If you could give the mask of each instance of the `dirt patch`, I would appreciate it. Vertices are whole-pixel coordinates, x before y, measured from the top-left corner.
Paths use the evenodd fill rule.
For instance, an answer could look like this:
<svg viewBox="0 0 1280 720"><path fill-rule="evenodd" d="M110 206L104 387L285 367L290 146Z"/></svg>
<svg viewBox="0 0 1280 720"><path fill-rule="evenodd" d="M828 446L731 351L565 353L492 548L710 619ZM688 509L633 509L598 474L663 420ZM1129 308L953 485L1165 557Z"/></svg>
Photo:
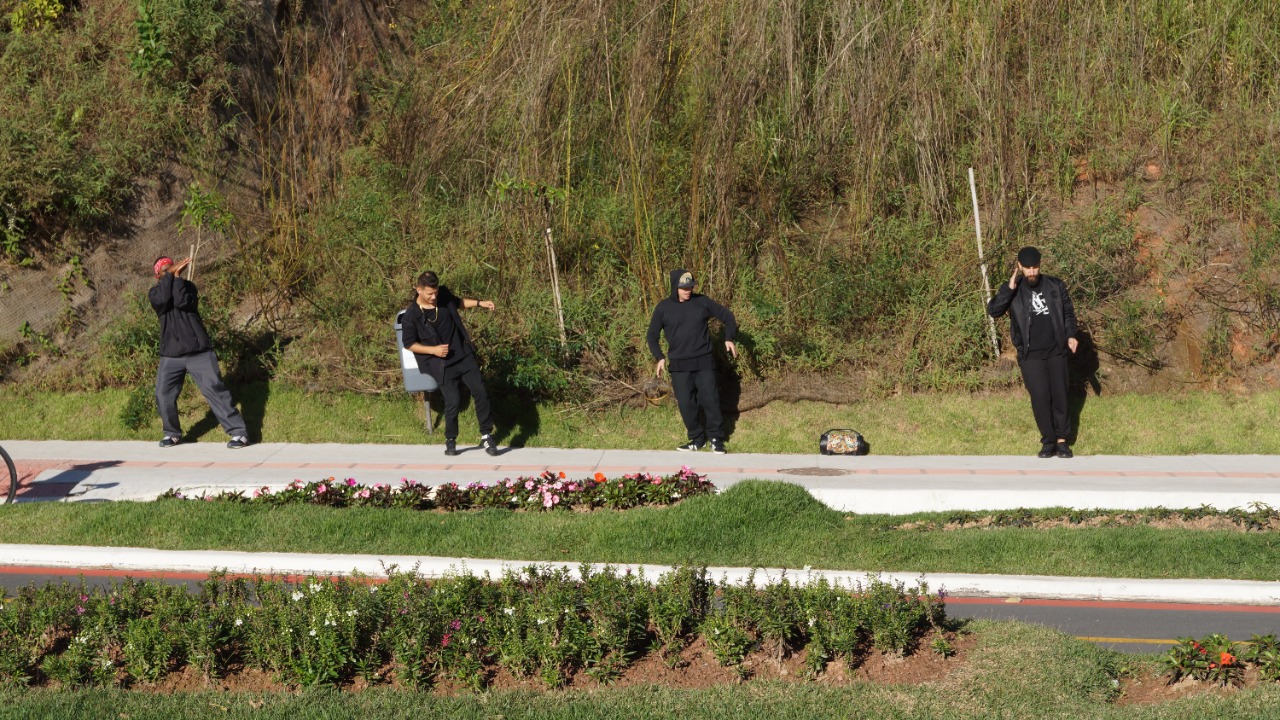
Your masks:
<svg viewBox="0 0 1280 720"><path fill-rule="evenodd" d="M882 685L916 685L941 681L964 666L978 641L976 635L948 633L942 635L956 652L946 659L930 649L939 634L933 631L922 638L916 651L905 656L873 651L858 660L853 668L843 661L830 662L824 671L811 678L806 665L807 653L804 649L779 658L762 651L753 652L744 662L744 680L734 669L720 665L701 636L680 651L674 664L666 663L656 651L646 652L610 683L603 683L580 670L569 677L564 689L592 689L656 686L671 688L698 689L763 680L817 683L828 686L842 686L862 681ZM257 669L234 665L220 678L208 679L195 666L183 666L154 683L131 683L126 688L133 692L167 694L213 690L235 692L296 692L298 688L283 682L273 674ZM557 692L549 689L535 676L519 677L504 668L486 667L486 690L504 691ZM338 686L341 691L358 693L375 686L407 689L407 685L396 678L393 666L381 667L374 682L359 677ZM439 678L428 692L443 697L467 694L472 690L454 678ZM56 687L57 683L47 682L48 687Z"/></svg>
<svg viewBox="0 0 1280 720"><path fill-rule="evenodd" d="M903 523L892 528L898 530L937 531L946 532L965 530L1016 527L1033 529L1123 527L1143 526L1161 529L1185 529L1205 531L1227 531L1242 532L1280 531L1280 519L1273 517L1251 525L1237 521L1229 516L1175 517L1151 518L1140 514L1117 513L1099 515L1076 519L1063 517L1047 518L1032 517L1026 518L1013 518L1003 515L987 515L971 519L941 523L924 521Z"/></svg>
<svg viewBox="0 0 1280 720"><path fill-rule="evenodd" d="M1229 696L1243 689L1266 684L1260 677L1256 668L1249 668L1245 672L1240 685L1223 685L1211 682L1194 680L1188 677L1173 683L1168 682L1168 677L1154 671L1150 671L1131 677L1121 679L1121 693L1115 704L1119 706L1160 704L1188 697L1207 695L1222 697Z"/></svg>

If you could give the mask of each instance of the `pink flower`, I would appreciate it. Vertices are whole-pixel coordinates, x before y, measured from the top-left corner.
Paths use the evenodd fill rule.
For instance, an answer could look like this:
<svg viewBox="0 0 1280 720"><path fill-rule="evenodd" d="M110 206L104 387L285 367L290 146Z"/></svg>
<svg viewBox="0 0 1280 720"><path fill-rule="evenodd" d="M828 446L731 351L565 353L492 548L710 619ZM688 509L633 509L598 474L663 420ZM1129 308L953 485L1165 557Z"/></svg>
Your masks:
<svg viewBox="0 0 1280 720"><path fill-rule="evenodd" d="M450 642L451 636L449 633L445 633L442 638L441 643L442 647L447 647Z"/></svg>
<svg viewBox="0 0 1280 720"><path fill-rule="evenodd" d="M553 495L552 498L553 504L557 504L559 503L561 499L559 495Z"/></svg>
<svg viewBox="0 0 1280 720"><path fill-rule="evenodd" d="M354 486L358 483L357 482L354 478L349 478L345 481L347 486L352 487L350 486Z"/></svg>
<svg viewBox="0 0 1280 720"><path fill-rule="evenodd" d="M356 493L357 497L362 499L366 499L370 496L370 492L368 488L363 489Z"/></svg>
<svg viewBox="0 0 1280 720"><path fill-rule="evenodd" d="M461 624L459 620L456 619L450 622L450 626L452 630L460 630Z"/></svg>
<svg viewBox="0 0 1280 720"><path fill-rule="evenodd" d="M544 494L543 501L542 503L544 507L549 508L552 506L552 496L549 494Z"/></svg>
<svg viewBox="0 0 1280 720"><path fill-rule="evenodd" d="M525 488L528 490L532 490L534 487L534 483L532 480L528 480L525 484Z"/></svg>
<svg viewBox="0 0 1280 720"><path fill-rule="evenodd" d="M579 489L577 484L575 483L569 483L567 487L567 490L571 491L575 491Z"/></svg>
<svg viewBox="0 0 1280 720"><path fill-rule="evenodd" d="M320 484L315 491L316 495L322 494L327 491L327 486L323 484Z"/></svg>

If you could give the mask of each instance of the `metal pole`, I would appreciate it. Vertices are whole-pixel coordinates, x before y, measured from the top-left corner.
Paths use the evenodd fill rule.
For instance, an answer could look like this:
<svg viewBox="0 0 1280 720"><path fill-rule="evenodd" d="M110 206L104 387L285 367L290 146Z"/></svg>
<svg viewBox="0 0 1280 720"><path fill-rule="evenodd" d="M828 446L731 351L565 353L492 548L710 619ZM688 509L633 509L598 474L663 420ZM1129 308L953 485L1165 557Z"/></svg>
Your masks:
<svg viewBox="0 0 1280 720"><path fill-rule="evenodd" d="M431 434L435 433L434 432L432 410L431 410L429 398L430 393L426 391L423 391L422 396L425 412L427 430Z"/></svg>
<svg viewBox="0 0 1280 720"><path fill-rule="evenodd" d="M973 168L969 167L968 173L973 205L975 229L982 277L984 313L987 317L990 340L993 348L993 356L999 358L999 342L994 320L985 310L985 306L990 300L992 294L988 278L987 266L985 262L977 194Z"/></svg>

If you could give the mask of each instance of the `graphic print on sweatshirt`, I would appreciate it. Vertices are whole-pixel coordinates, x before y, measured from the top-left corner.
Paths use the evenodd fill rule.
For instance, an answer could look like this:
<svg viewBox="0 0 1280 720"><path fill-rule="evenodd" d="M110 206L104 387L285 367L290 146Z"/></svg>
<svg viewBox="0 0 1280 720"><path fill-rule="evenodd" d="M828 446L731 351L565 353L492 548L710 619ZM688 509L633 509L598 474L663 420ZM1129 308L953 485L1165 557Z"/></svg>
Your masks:
<svg viewBox="0 0 1280 720"><path fill-rule="evenodd" d="M1049 315L1049 309L1043 294L1041 291L1032 291L1031 298L1031 309L1033 315Z"/></svg>

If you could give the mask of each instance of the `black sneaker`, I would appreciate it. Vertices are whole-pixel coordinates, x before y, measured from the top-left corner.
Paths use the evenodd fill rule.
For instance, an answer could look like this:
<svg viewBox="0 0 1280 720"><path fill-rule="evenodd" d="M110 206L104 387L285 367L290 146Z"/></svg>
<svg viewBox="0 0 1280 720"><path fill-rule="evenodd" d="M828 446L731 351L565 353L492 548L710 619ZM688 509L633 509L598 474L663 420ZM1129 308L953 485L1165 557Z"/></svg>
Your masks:
<svg viewBox="0 0 1280 720"><path fill-rule="evenodd" d="M691 441L687 443L679 446L675 449L684 452L697 451L701 450L703 446L701 443Z"/></svg>
<svg viewBox="0 0 1280 720"><path fill-rule="evenodd" d="M1073 453L1066 442L1058 442L1056 445L1056 454L1058 458L1073 458Z"/></svg>
<svg viewBox="0 0 1280 720"><path fill-rule="evenodd" d="M456 441L453 439L446 439L444 454L447 456L455 456L459 454L456 448Z"/></svg>
<svg viewBox="0 0 1280 720"><path fill-rule="evenodd" d="M1042 445L1042 449L1038 452L1037 457L1042 458L1049 458L1054 457L1056 450L1054 443L1046 443Z"/></svg>
<svg viewBox="0 0 1280 720"><path fill-rule="evenodd" d="M491 456L495 456L499 454L496 444L491 435L486 434L482 436L481 445L486 453Z"/></svg>
<svg viewBox="0 0 1280 720"><path fill-rule="evenodd" d="M243 436L234 436L227 444L228 449L240 449L246 447L250 444L247 438Z"/></svg>
<svg viewBox="0 0 1280 720"><path fill-rule="evenodd" d="M159 443L159 447L164 448L170 448L180 444L180 440L178 437L166 436Z"/></svg>
<svg viewBox="0 0 1280 720"><path fill-rule="evenodd" d="M715 439L712 439L709 444L711 452L715 454L726 454L726 450L723 441Z"/></svg>

